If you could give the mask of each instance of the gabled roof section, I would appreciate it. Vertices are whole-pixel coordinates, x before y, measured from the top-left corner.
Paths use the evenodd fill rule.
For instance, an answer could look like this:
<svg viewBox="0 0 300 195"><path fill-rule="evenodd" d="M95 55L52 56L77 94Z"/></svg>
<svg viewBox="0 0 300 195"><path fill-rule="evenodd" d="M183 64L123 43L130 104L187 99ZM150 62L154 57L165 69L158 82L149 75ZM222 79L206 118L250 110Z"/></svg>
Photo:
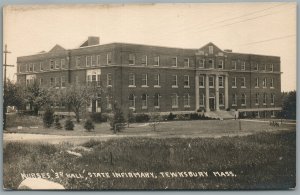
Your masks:
<svg viewBox="0 0 300 195"><path fill-rule="evenodd" d="M66 51L66 49L61 46L57 44L48 52L50 53L51 52L55 52Z"/></svg>
<svg viewBox="0 0 300 195"><path fill-rule="evenodd" d="M210 42L200 48L198 49L201 50L208 48L208 46L213 46L215 51L215 48L220 51L224 51L221 49L213 43L211 42Z"/></svg>
<svg viewBox="0 0 300 195"><path fill-rule="evenodd" d="M88 40L87 40L78 47L84 47L88 46Z"/></svg>

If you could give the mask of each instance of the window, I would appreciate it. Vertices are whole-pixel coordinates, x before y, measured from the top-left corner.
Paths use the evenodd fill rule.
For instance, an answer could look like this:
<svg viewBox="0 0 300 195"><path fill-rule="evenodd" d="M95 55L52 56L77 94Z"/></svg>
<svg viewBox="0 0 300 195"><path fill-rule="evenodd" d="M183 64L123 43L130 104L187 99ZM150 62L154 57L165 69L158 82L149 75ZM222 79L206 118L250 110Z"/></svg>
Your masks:
<svg viewBox="0 0 300 195"><path fill-rule="evenodd" d="M255 84L255 88L259 88L259 79L260 78L256 77Z"/></svg>
<svg viewBox="0 0 300 195"><path fill-rule="evenodd" d="M223 93L219 93L219 105L224 105L224 94Z"/></svg>
<svg viewBox="0 0 300 195"><path fill-rule="evenodd" d="M154 106L155 108L159 108L160 106L160 97L161 97L159 93L155 93L154 98Z"/></svg>
<svg viewBox="0 0 300 195"><path fill-rule="evenodd" d="M213 46L209 46L209 54L213 54Z"/></svg>
<svg viewBox="0 0 300 195"><path fill-rule="evenodd" d="M110 87L112 86L112 76L109 72L109 74L107 74L107 86Z"/></svg>
<svg viewBox="0 0 300 195"><path fill-rule="evenodd" d="M89 86L92 81L92 75L87 75L87 82Z"/></svg>
<svg viewBox="0 0 300 195"><path fill-rule="evenodd" d="M27 63L26 66L26 72L28 72L29 68Z"/></svg>
<svg viewBox="0 0 300 195"><path fill-rule="evenodd" d="M246 87L246 79L247 78L243 77L241 79L241 87L244 88Z"/></svg>
<svg viewBox="0 0 300 195"><path fill-rule="evenodd" d="M256 93L255 98L255 104L258 105L259 105L259 93Z"/></svg>
<svg viewBox="0 0 300 195"><path fill-rule="evenodd" d="M147 103L148 95L146 94L142 94L142 109L147 109Z"/></svg>
<svg viewBox="0 0 300 195"><path fill-rule="evenodd" d="M107 109L112 109L112 97L108 96L106 97L107 103Z"/></svg>
<svg viewBox="0 0 300 195"><path fill-rule="evenodd" d="M59 69L60 68L60 64L58 59L56 59L55 62L55 69Z"/></svg>
<svg viewBox="0 0 300 195"><path fill-rule="evenodd" d="M268 94L264 93L263 98L263 105L266 105L267 101L267 95Z"/></svg>
<svg viewBox="0 0 300 195"><path fill-rule="evenodd" d="M173 67L177 67L177 57L175 57L171 59L171 64Z"/></svg>
<svg viewBox="0 0 300 195"><path fill-rule="evenodd" d="M96 66L96 62L97 64L95 55L91 56L90 55L91 61L91 66Z"/></svg>
<svg viewBox="0 0 300 195"><path fill-rule="evenodd" d="M43 63L44 62L40 62L40 71L43 71L44 70Z"/></svg>
<svg viewBox="0 0 300 195"><path fill-rule="evenodd" d="M274 80L275 79L271 78L270 83L270 88L274 88Z"/></svg>
<svg viewBox="0 0 300 195"><path fill-rule="evenodd" d="M33 71L36 72L37 66L36 68L37 64L35 62L33 65Z"/></svg>
<svg viewBox="0 0 300 195"><path fill-rule="evenodd" d="M54 78L51 77L50 80L50 87L54 87Z"/></svg>
<svg viewBox="0 0 300 195"><path fill-rule="evenodd" d="M154 57L154 66L159 66L159 56L155 56L157 57Z"/></svg>
<svg viewBox="0 0 300 195"><path fill-rule="evenodd" d="M266 71L266 64L263 64L262 66L262 70L265 71Z"/></svg>
<svg viewBox="0 0 300 195"><path fill-rule="evenodd" d="M135 74L134 73L130 73L129 76L129 87L135 87Z"/></svg>
<svg viewBox="0 0 300 195"><path fill-rule="evenodd" d="M135 98L134 94L130 94L129 97L129 107L131 108L135 108Z"/></svg>
<svg viewBox="0 0 300 195"><path fill-rule="evenodd" d="M61 87L66 87L66 83L65 78L63 75L61 78Z"/></svg>
<svg viewBox="0 0 300 195"><path fill-rule="evenodd" d="M61 59L61 67L62 69L66 69L66 63L65 59Z"/></svg>
<svg viewBox="0 0 300 195"><path fill-rule="evenodd" d="M190 95L189 94L185 94L184 97L184 106L185 108L189 108L190 106Z"/></svg>
<svg viewBox="0 0 300 195"><path fill-rule="evenodd" d="M275 101L275 95L273 94L271 94L271 105L274 105Z"/></svg>
<svg viewBox="0 0 300 195"><path fill-rule="evenodd" d="M243 94L241 96L241 105L244 106L246 105L246 96L247 95Z"/></svg>
<svg viewBox="0 0 300 195"><path fill-rule="evenodd" d="M223 62L223 60L219 60L218 63L218 69L223 69L224 60Z"/></svg>
<svg viewBox="0 0 300 195"><path fill-rule="evenodd" d="M237 62L236 61L232 61L232 70L236 70L237 64Z"/></svg>
<svg viewBox="0 0 300 195"><path fill-rule="evenodd" d="M43 82L43 78L40 78L39 81L39 85L42 86Z"/></svg>
<svg viewBox="0 0 300 195"><path fill-rule="evenodd" d="M205 59L201 59L197 62L199 62L199 68L204 68L205 66Z"/></svg>
<svg viewBox="0 0 300 195"><path fill-rule="evenodd" d="M55 87L58 87L56 88L60 87L60 81L59 77L55 77Z"/></svg>
<svg viewBox="0 0 300 195"><path fill-rule="evenodd" d="M189 88L189 75L184 75L184 86L185 88Z"/></svg>
<svg viewBox="0 0 300 195"><path fill-rule="evenodd" d="M185 58L184 61L184 67L189 67L189 58Z"/></svg>
<svg viewBox="0 0 300 195"><path fill-rule="evenodd" d="M237 104L237 96L238 95L234 94L232 96L232 106L236 106Z"/></svg>
<svg viewBox="0 0 300 195"><path fill-rule="evenodd" d="M209 59L208 62L208 68L213 69L214 67L214 63L213 59Z"/></svg>
<svg viewBox="0 0 300 195"><path fill-rule="evenodd" d="M211 77L210 75L209 80L209 87L212 88L214 87L214 77Z"/></svg>
<svg viewBox="0 0 300 195"><path fill-rule="evenodd" d="M177 79L177 75L172 75L172 88L177 88L178 86Z"/></svg>
<svg viewBox="0 0 300 195"><path fill-rule="evenodd" d="M257 62L254 67L254 70L257 71L260 69L258 68L259 66Z"/></svg>
<svg viewBox="0 0 300 195"><path fill-rule="evenodd" d="M199 86L200 88L204 88L205 84L205 77L203 76L199 76Z"/></svg>
<svg viewBox="0 0 300 195"><path fill-rule="evenodd" d="M203 94L201 94L199 98L200 98L199 104L200 106L204 106L205 104L204 105L205 99L205 95Z"/></svg>
<svg viewBox="0 0 300 195"><path fill-rule="evenodd" d="M274 65L272 64L270 64L270 69L269 69L272 73L274 69Z"/></svg>
<svg viewBox="0 0 300 195"><path fill-rule="evenodd" d="M76 66L79 67L80 65L80 57L76 57Z"/></svg>
<svg viewBox="0 0 300 195"><path fill-rule="evenodd" d="M135 55L133 54L129 54L129 65L134 65L135 63Z"/></svg>
<svg viewBox="0 0 300 195"><path fill-rule="evenodd" d="M267 86L267 78L264 78L263 81L263 88L266 88Z"/></svg>
<svg viewBox="0 0 300 195"><path fill-rule="evenodd" d="M106 59L107 57L107 63L108 65L112 63L112 53L111 52L107 53Z"/></svg>
<svg viewBox="0 0 300 195"><path fill-rule="evenodd" d="M154 87L160 87L160 75L159 74L155 74L154 79Z"/></svg>
<svg viewBox="0 0 300 195"><path fill-rule="evenodd" d="M147 55L143 55L142 57L142 61L141 64L145 66L147 66L148 65L147 60Z"/></svg>
<svg viewBox="0 0 300 195"><path fill-rule="evenodd" d="M101 80L101 75L99 73L97 76L97 86L101 86L102 85Z"/></svg>
<svg viewBox="0 0 300 195"><path fill-rule="evenodd" d="M146 74L142 74L142 87L148 87L147 83L148 85L147 80L148 75Z"/></svg>
<svg viewBox="0 0 300 195"><path fill-rule="evenodd" d="M236 82L236 77L233 77L232 80L232 88L236 88L237 87Z"/></svg>
<svg viewBox="0 0 300 195"><path fill-rule="evenodd" d="M86 64L87 68L89 66L91 66L92 62L92 56L86 56Z"/></svg>
<svg viewBox="0 0 300 195"><path fill-rule="evenodd" d="M99 55L97 55L97 65L100 66L101 62L101 56Z"/></svg>
<svg viewBox="0 0 300 195"><path fill-rule="evenodd" d="M33 64L31 62L29 65L29 72L32 72L33 70Z"/></svg>
<svg viewBox="0 0 300 195"><path fill-rule="evenodd" d="M172 108L178 108L178 97L176 93L174 95L173 93L171 97L172 99Z"/></svg>
<svg viewBox="0 0 300 195"><path fill-rule="evenodd" d="M243 61L241 63L241 70L245 70L245 67L246 63L247 62Z"/></svg>
<svg viewBox="0 0 300 195"><path fill-rule="evenodd" d="M223 88L224 86L223 76L219 76L219 84L218 84L220 88Z"/></svg>

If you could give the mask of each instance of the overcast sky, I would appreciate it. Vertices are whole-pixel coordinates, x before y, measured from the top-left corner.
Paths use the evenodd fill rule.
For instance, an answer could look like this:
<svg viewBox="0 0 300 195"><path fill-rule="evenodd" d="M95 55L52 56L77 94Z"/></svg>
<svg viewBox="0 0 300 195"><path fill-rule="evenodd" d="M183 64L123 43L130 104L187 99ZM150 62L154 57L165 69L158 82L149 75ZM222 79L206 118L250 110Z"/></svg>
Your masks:
<svg viewBox="0 0 300 195"><path fill-rule="evenodd" d="M212 4L160 4L136 5L115 5L111 6L95 5L82 5L64 6L60 5L38 6L22 6L6 7L4 11L4 38L3 43L8 45L8 49L13 53L8 54L7 63L16 65L17 56L31 55L43 51L49 51L56 43L67 49L76 48L90 36L99 36L101 44L116 42L124 42L187 48L199 48L211 41L222 49L230 49L234 52L281 56L282 82L282 91L296 90L296 3L275 2L277 3L242 3L222 4L218 3ZM16 80L16 67L8 69L8 78Z"/></svg>

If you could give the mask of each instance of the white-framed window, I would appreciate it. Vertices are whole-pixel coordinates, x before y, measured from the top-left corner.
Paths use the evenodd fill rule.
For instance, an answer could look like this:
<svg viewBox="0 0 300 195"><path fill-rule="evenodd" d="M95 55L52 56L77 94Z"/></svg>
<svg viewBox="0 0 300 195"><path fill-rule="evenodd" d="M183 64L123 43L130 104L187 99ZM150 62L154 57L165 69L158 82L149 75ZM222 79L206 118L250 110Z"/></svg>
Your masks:
<svg viewBox="0 0 300 195"><path fill-rule="evenodd" d="M148 87L148 83L147 78L148 80L148 75L146 74L142 74L142 87Z"/></svg>
<svg viewBox="0 0 300 195"><path fill-rule="evenodd" d="M243 77L241 79L241 86L242 88L246 88L246 79L247 78Z"/></svg>
<svg viewBox="0 0 300 195"><path fill-rule="evenodd" d="M204 88L205 86L205 76L201 75L199 77L199 86L200 88Z"/></svg>
<svg viewBox="0 0 300 195"><path fill-rule="evenodd" d="M241 63L241 70L245 70L246 63L247 62L243 61Z"/></svg>
<svg viewBox="0 0 300 195"><path fill-rule="evenodd" d="M238 78L234 77L232 79L232 88L236 88L237 86L237 81L236 83L237 79Z"/></svg>
<svg viewBox="0 0 300 195"><path fill-rule="evenodd" d="M223 107L224 103L224 93L219 93L219 105L222 105Z"/></svg>
<svg viewBox="0 0 300 195"><path fill-rule="evenodd" d="M172 59L171 57L171 63L172 67L177 67L177 57L173 57Z"/></svg>
<svg viewBox="0 0 300 195"><path fill-rule="evenodd" d="M190 62L189 58L185 58L184 61L184 67L189 67Z"/></svg>
<svg viewBox="0 0 300 195"><path fill-rule="evenodd" d="M155 56L154 59L154 66L159 66L160 65L160 61L159 56Z"/></svg>
<svg viewBox="0 0 300 195"><path fill-rule="evenodd" d="M129 76L129 87L135 87L135 74L134 73L130 73Z"/></svg>
<svg viewBox="0 0 300 195"><path fill-rule="evenodd" d="M260 97L259 93L256 93L255 96L255 104L258 105L259 105L259 97Z"/></svg>
<svg viewBox="0 0 300 195"><path fill-rule="evenodd" d="M61 67L62 69L66 69L66 63L65 59L61 59Z"/></svg>
<svg viewBox="0 0 300 195"><path fill-rule="evenodd" d="M33 72L36 72L36 65L38 64L34 63L33 64Z"/></svg>
<svg viewBox="0 0 300 195"><path fill-rule="evenodd" d="M108 53L107 53L106 57L107 65L111 64L112 62L112 53L110 52Z"/></svg>
<svg viewBox="0 0 300 195"><path fill-rule="evenodd" d="M44 64L43 62L40 62L40 71L43 71L44 70L44 66L43 68Z"/></svg>
<svg viewBox="0 0 300 195"><path fill-rule="evenodd" d="M267 101L267 94L265 92L263 95L263 105L266 105Z"/></svg>
<svg viewBox="0 0 300 195"><path fill-rule="evenodd" d="M270 71L273 72L274 70L274 65L272 64L270 64Z"/></svg>
<svg viewBox="0 0 300 195"><path fill-rule="evenodd" d="M178 96L175 92L174 94L172 94L171 98L172 104L172 108L178 108Z"/></svg>
<svg viewBox="0 0 300 195"><path fill-rule="evenodd" d="M142 94L141 98L142 100L142 109L147 109L148 105L148 95L146 94Z"/></svg>
<svg viewBox="0 0 300 195"><path fill-rule="evenodd" d="M233 93L235 94L232 94L232 106L236 106L237 104L237 94Z"/></svg>
<svg viewBox="0 0 300 195"><path fill-rule="evenodd" d="M112 87L112 77L111 73L108 73L107 76L107 85L108 87Z"/></svg>
<svg viewBox="0 0 300 195"><path fill-rule="evenodd" d="M202 94L198 97L200 98L199 101L199 105L203 107L205 104L205 96L206 95Z"/></svg>
<svg viewBox="0 0 300 195"><path fill-rule="evenodd" d="M184 75L184 88L189 88L190 87L189 82L189 75Z"/></svg>
<svg viewBox="0 0 300 195"><path fill-rule="evenodd" d="M266 88L267 86L267 78L264 78L263 81L262 85L263 83L263 88Z"/></svg>
<svg viewBox="0 0 300 195"><path fill-rule="evenodd" d="M29 65L29 72L32 72L33 70L33 64L31 62Z"/></svg>
<svg viewBox="0 0 300 195"><path fill-rule="evenodd" d="M129 97L129 108L135 108L135 95L134 94L130 94Z"/></svg>
<svg viewBox="0 0 300 195"><path fill-rule="evenodd" d="M100 66L101 64L101 56L99 55L98 54L96 60L97 58L96 62L97 60L97 65Z"/></svg>
<svg viewBox="0 0 300 195"><path fill-rule="evenodd" d="M244 106L246 105L246 94L243 93L241 96L241 105Z"/></svg>
<svg viewBox="0 0 300 195"><path fill-rule="evenodd" d="M199 63L199 68L204 68L205 66L205 59L201 59L197 62Z"/></svg>
<svg viewBox="0 0 300 195"><path fill-rule="evenodd" d="M178 84L177 75L172 75L172 88L178 88Z"/></svg>
<svg viewBox="0 0 300 195"><path fill-rule="evenodd" d="M60 68L60 64L59 61L61 60L56 59L55 62L55 69L59 69Z"/></svg>
<svg viewBox="0 0 300 195"><path fill-rule="evenodd" d="M134 65L135 63L135 54L129 54L129 65Z"/></svg>
<svg viewBox="0 0 300 195"><path fill-rule="evenodd" d="M214 87L214 77L213 76L209 76L209 87L212 88Z"/></svg>
<svg viewBox="0 0 300 195"><path fill-rule="evenodd" d="M64 76L62 76L61 79L61 87L66 87L66 81Z"/></svg>
<svg viewBox="0 0 300 195"><path fill-rule="evenodd" d="M184 106L185 108L189 108L190 106L190 96L187 92L185 95L184 93Z"/></svg>
<svg viewBox="0 0 300 195"><path fill-rule="evenodd" d="M272 92L271 95L271 103L269 104L274 105L275 101L275 96Z"/></svg>
<svg viewBox="0 0 300 195"><path fill-rule="evenodd" d="M232 62L232 70L236 70L237 66L237 63L234 59Z"/></svg>
<svg viewBox="0 0 300 195"><path fill-rule="evenodd" d="M143 55L142 57L141 64L145 66L149 65L148 64L147 55Z"/></svg>
<svg viewBox="0 0 300 195"><path fill-rule="evenodd" d="M80 65L81 59L78 55L78 57L76 57L76 67L79 67Z"/></svg>
<svg viewBox="0 0 300 195"><path fill-rule="evenodd" d="M224 67L224 62L221 58L218 62L218 69L223 69Z"/></svg>
<svg viewBox="0 0 300 195"><path fill-rule="evenodd" d="M96 66L97 62L97 59L95 55L92 55L91 58L91 66Z"/></svg>
<svg viewBox="0 0 300 195"><path fill-rule="evenodd" d="M154 96L154 108L159 108L160 106L160 97L161 97L159 93L155 93Z"/></svg>
<svg viewBox="0 0 300 195"><path fill-rule="evenodd" d="M265 71L267 70L267 65L265 64L262 65L262 70Z"/></svg>
<svg viewBox="0 0 300 195"><path fill-rule="evenodd" d="M224 86L224 81L223 76L219 76L218 80L219 78L219 83L218 84L220 88L223 88Z"/></svg>
<svg viewBox="0 0 300 195"><path fill-rule="evenodd" d="M270 88L274 88L274 78L271 78L270 81Z"/></svg>
<svg viewBox="0 0 300 195"><path fill-rule="evenodd" d="M207 47L209 48L209 54L213 54L213 46L212 46Z"/></svg>
<svg viewBox="0 0 300 195"><path fill-rule="evenodd" d="M155 74L154 77L154 87L160 87L160 75L159 74Z"/></svg>
<svg viewBox="0 0 300 195"><path fill-rule="evenodd" d="M86 65L87 67L91 66L92 62L92 56L86 56Z"/></svg>
<svg viewBox="0 0 300 195"><path fill-rule="evenodd" d="M259 77L256 77L255 84L255 88L259 88Z"/></svg>
<svg viewBox="0 0 300 195"><path fill-rule="evenodd" d="M257 62L254 66L254 70L257 71L259 70L259 64Z"/></svg>
<svg viewBox="0 0 300 195"><path fill-rule="evenodd" d="M213 59L209 59L208 62L208 67L209 69L213 69L214 67L214 60Z"/></svg>
<svg viewBox="0 0 300 195"><path fill-rule="evenodd" d="M60 78L59 77L55 77L55 86L56 88L60 87Z"/></svg>

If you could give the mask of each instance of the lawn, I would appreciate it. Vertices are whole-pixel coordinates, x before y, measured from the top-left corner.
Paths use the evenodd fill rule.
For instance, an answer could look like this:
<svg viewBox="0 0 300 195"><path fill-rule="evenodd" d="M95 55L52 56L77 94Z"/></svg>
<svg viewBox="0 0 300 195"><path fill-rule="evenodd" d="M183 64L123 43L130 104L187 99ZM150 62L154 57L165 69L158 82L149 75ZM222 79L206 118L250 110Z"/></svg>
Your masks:
<svg viewBox="0 0 300 195"><path fill-rule="evenodd" d="M37 177L37 173L49 174L50 180L60 183L68 189L189 189L285 189L295 187L296 159L296 136L295 130L262 132L244 136L225 136L217 138L170 138L162 139L146 137L110 139L106 141L90 141L83 144L81 148L68 143L56 145L8 142L4 146L4 188L9 189L16 189L22 180L21 173ZM209 173L206 177L163 177L160 172L203 172ZM157 178L117 178L112 175L117 172L129 173L144 172L152 172ZM205 120L197 126L192 123L188 126L180 129L175 127L173 131L191 131L195 128L204 132L210 131L212 127L206 127ZM214 121L214 130L218 129L226 121ZM82 154L82 158L67 153L68 149ZM163 134L169 127L167 123L159 128ZM107 173L111 178L102 178L100 173ZM75 174L83 178L74 178ZM191 123L185 121L184 125ZM55 173L59 173L57 179Z"/></svg>

